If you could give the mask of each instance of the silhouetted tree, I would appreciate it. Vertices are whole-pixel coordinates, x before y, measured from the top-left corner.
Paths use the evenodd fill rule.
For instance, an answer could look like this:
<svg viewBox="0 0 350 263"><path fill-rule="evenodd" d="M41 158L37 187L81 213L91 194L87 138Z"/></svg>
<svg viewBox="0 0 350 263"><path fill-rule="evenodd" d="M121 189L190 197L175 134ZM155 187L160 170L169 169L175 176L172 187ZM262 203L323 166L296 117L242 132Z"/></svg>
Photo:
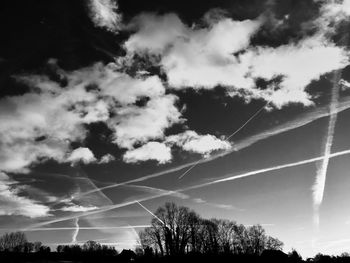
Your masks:
<svg viewBox="0 0 350 263"><path fill-rule="evenodd" d="M56 252L61 253L63 252L64 246L62 245L58 245L56 248Z"/></svg>
<svg viewBox="0 0 350 263"><path fill-rule="evenodd" d="M190 242L191 236L191 219L192 221L195 214L192 210L191 212L187 207L178 206L173 203L167 203L163 206L158 208L155 214L158 218L153 218L151 222L151 227L146 229L140 236L141 242L143 247L150 247L152 243L154 247L155 245L160 249L161 254L174 255L184 254L187 246Z"/></svg>
<svg viewBox="0 0 350 263"><path fill-rule="evenodd" d="M91 251L89 252L101 250L101 244L95 241L90 240L86 242L83 245L83 250L86 251Z"/></svg>
<svg viewBox="0 0 350 263"><path fill-rule="evenodd" d="M266 239L265 245L265 249L272 250L282 250L283 246L284 245L282 241L281 241L276 238L270 237L272 236L267 236Z"/></svg>
<svg viewBox="0 0 350 263"><path fill-rule="evenodd" d="M236 237L235 233L235 229L236 223L232 221L221 219L213 219L213 223L217 225L217 236L219 248L220 248L220 252L227 254L233 251L235 244L235 237Z"/></svg>
<svg viewBox="0 0 350 263"><path fill-rule="evenodd" d="M302 258L300 254L294 249L292 249L292 250L289 254L288 252L288 256L291 261L291 262L295 263L302 262Z"/></svg>
<svg viewBox="0 0 350 263"><path fill-rule="evenodd" d="M178 207L173 203L167 203L163 206L158 208L151 222L151 226L140 233L141 244L143 249L152 248L157 252L159 250L162 255L178 255L187 252L214 254L248 254L259 255L265 250L282 250L283 244L281 241L267 235L261 225L254 225L247 228L243 225L230 220L216 219L204 219L194 212L185 207Z"/></svg>
<svg viewBox="0 0 350 263"><path fill-rule="evenodd" d="M252 253L259 256L266 247L266 238L265 231L262 227L261 225L254 225L250 227L249 227L247 231L248 231L249 241L249 246Z"/></svg>
<svg viewBox="0 0 350 263"><path fill-rule="evenodd" d="M42 245L42 242L38 241L35 241L34 244L34 252L39 252Z"/></svg>
<svg viewBox="0 0 350 263"><path fill-rule="evenodd" d="M6 233L2 236L0 238L0 251L8 251L23 252L24 250L25 244L27 243L27 239L24 233L22 232L12 232L10 233Z"/></svg>
<svg viewBox="0 0 350 263"><path fill-rule="evenodd" d="M34 243L30 242L26 242L24 245L24 251L22 252L27 253L31 253L34 249Z"/></svg>

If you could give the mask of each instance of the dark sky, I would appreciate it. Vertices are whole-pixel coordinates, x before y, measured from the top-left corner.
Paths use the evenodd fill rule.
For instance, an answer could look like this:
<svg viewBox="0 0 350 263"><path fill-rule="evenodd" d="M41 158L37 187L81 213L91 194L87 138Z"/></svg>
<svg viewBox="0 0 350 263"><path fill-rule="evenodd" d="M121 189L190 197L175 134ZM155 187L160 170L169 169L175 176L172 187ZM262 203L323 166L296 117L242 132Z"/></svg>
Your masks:
<svg viewBox="0 0 350 263"><path fill-rule="evenodd" d="M79 243L91 239L120 248L134 248L138 241L137 232L150 222L151 217L135 200L154 210L168 200L193 208L206 218L219 217L235 220L246 225L261 223L269 233L285 242L285 251L295 248L305 256L311 256L318 252L335 254L344 251L348 246L350 211L347 204L349 199L349 127L350 88L348 36L350 9L350 1L282 1L275 0L257 1L182 1L158 0L146 1L124 0L38 0L34 1L6 1L0 9L0 217L1 233L17 229L25 230L30 240L40 240L53 247L59 243Z"/></svg>

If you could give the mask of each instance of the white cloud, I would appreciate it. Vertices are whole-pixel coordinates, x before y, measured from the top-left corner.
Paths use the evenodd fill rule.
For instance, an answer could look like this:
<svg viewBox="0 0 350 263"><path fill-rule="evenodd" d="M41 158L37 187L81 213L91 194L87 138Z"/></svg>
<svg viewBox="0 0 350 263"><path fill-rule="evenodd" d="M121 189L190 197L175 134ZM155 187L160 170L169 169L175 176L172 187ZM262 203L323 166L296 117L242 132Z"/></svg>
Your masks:
<svg viewBox="0 0 350 263"><path fill-rule="evenodd" d="M339 82L339 83L341 86L341 90L346 90L350 89L350 82L347 81L343 79L342 78Z"/></svg>
<svg viewBox="0 0 350 263"><path fill-rule="evenodd" d="M271 79L279 75L284 76L277 90L272 85L268 90L262 91L252 91L257 95L269 100L279 108L287 104L295 102L308 106L313 104L311 95L305 91L305 87L313 80L318 80L320 76L331 71L342 68L349 64L348 55L344 50L321 36L316 36L302 40L296 44L291 44L280 46L276 48L260 47L254 50L250 51L244 56L251 57L251 69L250 71L251 77L258 77L266 79Z"/></svg>
<svg viewBox="0 0 350 263"><path fill-rule="evenodd" d="M99 162L101 164L105 164L115 160L115 157L113 155L109 154L106 154L102 156Z"/></svg>
<svg viewBox="0 0 350 263"><path fill-rule="evenodd" d="M209 134L205 135L200 135L193 131L187 131L180 134L169 136L167 137L166 141L171 144L175 144L183 149L183 150L191 152L198 153L203 155L207 155L214 151L219 150L228 150L232 147L230 143L226 141L219 139L214 136Z"/></svg>
<svg viewBox="0 0 350 263"><path fill-rule="evenodd" d="M322 32L304 38L297 42L275 47L258 46L254 47L250 46L250 39L259 29L263 21L262 19L238 21L223 17L210 21L208 27L187 26L174 14L159 16L152 14L143 14L134 19L131 25L138 30L125 42L125 48L129 53L150 54L159 57L159 64L167 75L170 87L179 89L186 88L201 89L199 88L211 89L219 85L225 86L231 96L242 96L247 102L253 99L263 99L278 108L282 107L291 103L300 103L306 106L313 105L312 96L304 89L314 80L318 80L321 75L344 67L349 64L348 53L344 48L336 45L325 37ZM275 82L266 89L260 89L255 83L256 78L262 78L270 81L277 77L281 77L280 83Z"/></svg>
<svg viewBox="0 0 350 263"><path fill-rule="evenodd" d="M180 112L175 106L175 104L177 97L169 94L151 99L144 107L140 107L133 105L115 109L116 117L109 122L109 126L115 131L115 137L114 142L118 144L121 147L131 149L135 143L144 143L152 139L164 138L164 130L174 124L182 121Z"/></svg>
<svg viewBox="0 0 350 263"><path fill-rule="evenodd" d="M254 20L234 21L227 18L214 22L207 28L191 28L181 22L181 21L175 14L169 14L162 16L158 16L151 14L143 14L134 19L133 24L139 29L137 33L131 36L125 44L126 49L130 52L143 53L147 52L162 56L160 63L167 74L169 83L174 88L190 87L199 88L211 88L217 85L233 86L252 85L251 81L244 78L240 63L232 54L246 48L249 44L250 38L257 30L261 23L259 20L253 21Z"/></svg>
<svg viewBox="0 0 350 263"><path fill-rule="evenodd" d="M0 164L1 170L11 172L27 172L29 166L49 159L53 159L59 162L66 162L71 152L71 142L82 142L87 134L86 124L98 122L104 122L115 132L113 141L121 147L131 148L134 143L145 143L150 139L163 137L164 130L174 124L181 121L181 114L175 106L177 97L173 95L165 95L165 89L157 76L149 76L133 77L118 71L118 67L113 63L106 65L99 63L71 72L60 71L61 76L67 80L67 86L63 88L57 83L44 76L36 75L23 75L15 78L31 87L29 92L18 96L6 97L0 100ZM149 98L145 106L139 106L135 104L140 98Z"/></svg>
<svg viewBox="0 0 350 263"><path fill-rule="evenodd" d="M169 162L172 158L171 151L170 147L169 147L162 143L156 142L151 141L138 148L129 150L125 153L123 157L125 162L131 163L135 163L140 161L155 160L162 164Z"/></svg>
<svg viewBox="0 0 350 263"><path fill-rule="evenodd" d="M81 162L85 164L86 164L97 161L94 155L91 151L90 149L84 147L80 147L78 148L73 150L69 155L66 160L67 161L73 163L71 164L75 164Z"/></svg>
<svg viewBox="0 0 350 263"><path fill-rule="evenodd" d="M323 0L319 1L315 1L322 3L321 9L320 12L320 17L313 21L313 26L317 28L321 31L326 33L329 32L334 32L335 28L340 22L344 20L348 20L350 15L350 0L329 0L321 1Z"/></svg>
<svg viewBox="0 0 350 263"><path fill-rule="evenodd" d="M4 173L0 172L0 215L18 215L33 218L48 216L50 208L46 206L26 197L19 194L19 190L14 188L12 185L18 182L12 180Z"/></svg>
<svg viewBox="0 0 350 263"><path fill-rule="evenodd" d="M60 209L61 210L67 212L85 212L95 210L99 208L95 206L86 206L76 205L72 205L70 206L65 206Z"/></svg>
<svg viewBox="0 0 350 263"><path fill-rule="evenodd" d="M121 14L118 13L118 6L116 1L112 0L88 0L88 4L90 16L95 26L105 28L108 30L112 31L116 31L120 28L121 20Z"/></svg>
<svg viewBox="0 0 350 263"><path fill-rule="evenodd" d="M129 26L130 29L138 29L137 33L133 35L126 41L125 46L128 51L137 53L142 52L148 52L156 54L161 54L174 43L177 39L181 39L185 36L189 34L190 29L185 25L182 22L176 14L169 14L162 16L158 16L154 14L141 14L132 20Z"/></svg>
<svg viewBox="0 0 350 263"><path fill-rule="evenodd" d="M99 95L110 97L117 101L119 104L125 105L134 103L139 99L145 97L149 97L149 98L161 96L165 94L165 90L161 81L158 76L153 76L138 78L134 78L124 73L118 71L119 69L117 65L113 63L104 66L102 63L97 63L92 66L75 71L68 75L71 85L84 86L94 83L99 90L95 91Z"/></svg>

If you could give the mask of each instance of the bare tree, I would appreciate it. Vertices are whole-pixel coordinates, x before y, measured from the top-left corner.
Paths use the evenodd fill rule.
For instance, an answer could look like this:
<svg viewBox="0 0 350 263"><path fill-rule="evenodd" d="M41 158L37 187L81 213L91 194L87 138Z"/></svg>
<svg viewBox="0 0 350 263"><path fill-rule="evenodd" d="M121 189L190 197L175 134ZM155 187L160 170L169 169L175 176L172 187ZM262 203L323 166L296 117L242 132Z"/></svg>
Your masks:
<svg viewBox="0 0 350 263"><path fill-rule="evenodd" d="M34 244L34 252L39 252L41 247L42 247L42 242L38 241L35 241Z"/></svg>
<svg viewBox="0 0 350 263"><path fill-rule="evenodd" d="M234 248L235 242L235 229L236 223L232 221L221 219L213 219L213 221L217 226L217 231L219 247L220 247L220 252L226 253L230 253Z"/></svg>
<svg viewBox="0 0 350 263"><path fill-rule="evenodd" d="M266 238L265 231L262 227L261 225L254 225L248 228L248 233L251 251L253 254L260 255L265 248L266 243Z"/></svg>
<svg viewBox="0 0 350 263"><path fill-rule="evenodd" d="M265 249L276 250L282 250L283 244L284 243L276 238L274 238L270 236L269 235L266 239L266 245Z"/></svg>
<svg viewBox="0 0 350 263"><path fill-rule="evenodd" d="M2 251L6 251L4 250L10 251L23 252L26 242L27 244L27 239L24 233L22 232L13 232L9 233L5 233L0 239L0 250Z"/></svg>
<svg viewBox="0 0 350 263"><path fill-rule="evenodd" d="M277 239L266 235L265 231L261 225L254 225L247 228L243 225L230 220L216 219L204 219L188 208L180 206L180 208L173 203L167 203L163 206L159 207L155 213L155 217L151 221L151 226L140 233L141 244L144 250L152 248L156 251L160 251L161 255L174 255L183 254L190 251L194 252L215 254L222 253L247 254L253 254L260 255L265 249L278 250L282 249L283 243Z"/></svg>
<svg viewBox="0 0 350 263"><path fill-rule="evenodd" d="M150 228L146 228L140 237L144 247L152 243L157 246L162 254L173 255L184 254L187 246L189 245L193 231L191 233L191 227L193 227L196 215L195 212L191 211L186 207L178 206L173 203L167 203L163 206L158 208L155 214L157 218L152 219Z"/></svg>
<svg viewBox="0 0 350 263"><path fill-rule="evenodd" d="M90 240L86 242L83 245L83 250L86 251L96 251L101 250L101 244L95 241Z"/></svg>

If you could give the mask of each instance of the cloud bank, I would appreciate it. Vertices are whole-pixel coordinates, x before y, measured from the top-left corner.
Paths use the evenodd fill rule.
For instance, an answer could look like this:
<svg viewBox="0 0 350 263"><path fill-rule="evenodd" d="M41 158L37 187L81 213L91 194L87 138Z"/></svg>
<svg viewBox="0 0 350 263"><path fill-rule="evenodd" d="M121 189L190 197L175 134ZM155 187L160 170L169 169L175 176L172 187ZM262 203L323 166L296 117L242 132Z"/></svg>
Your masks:
<svg viewBox="0 0 350 263"><path fill-rule="evenodd" d="M318 80L321 75L344 67L349 64L348 53L344 48L336 45L321 30L313 35L305 37L298 41L276 47L260 46L252 46L250 41L265 21L262 17L253 20L235 21L229 18L222 17L221 19L211 20L206 27L195 25L191 27L184 24L176 14L157 15L153 14L141 14L132 21L129 26L136 31L125 43L126 50L131 54L145 55L159 57L158 64L166 73L170 87L176 89L192 88L197 89L212 89L219 85L226 87L231 96L240 96L249 101L253 99L263 99L270 102L273 106L280 108L291 103L300 103L306 106L313 105L312 95L306 92L306 87L314 80ZM268 85L267 89L263 89L256 84L257 79L263 79L272 83Z"/></svg>

